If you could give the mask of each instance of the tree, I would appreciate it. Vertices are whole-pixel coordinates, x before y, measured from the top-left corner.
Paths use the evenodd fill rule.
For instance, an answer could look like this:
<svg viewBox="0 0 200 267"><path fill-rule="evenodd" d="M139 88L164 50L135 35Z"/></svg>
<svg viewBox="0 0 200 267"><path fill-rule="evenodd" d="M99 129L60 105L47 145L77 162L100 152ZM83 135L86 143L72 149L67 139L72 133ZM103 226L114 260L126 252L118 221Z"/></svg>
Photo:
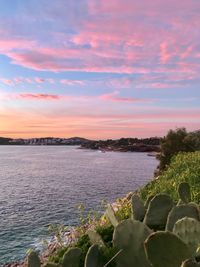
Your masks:
<svg viewBox="0 0 200 267"><path fill-rule="evenodd" d="M191 150L194 151L200 150L200 131L194 131L196 132L187 133L189 134L185 137L184 141L188 147L190 147Z"/></svg>
<svg viewBox="0 0 200 267"><path fill-rule="evenodd" d="M158 157L160 161L160 163L158 167L158 172L161 172L166 169L168 165L169 165L172 158L172 157L180 152L193 152L199 150L200 150L200 131L188 133L187 132L185 128L179 128L175 130L170 130L166 136L165 136L161 142L161 152Z"/></svg>

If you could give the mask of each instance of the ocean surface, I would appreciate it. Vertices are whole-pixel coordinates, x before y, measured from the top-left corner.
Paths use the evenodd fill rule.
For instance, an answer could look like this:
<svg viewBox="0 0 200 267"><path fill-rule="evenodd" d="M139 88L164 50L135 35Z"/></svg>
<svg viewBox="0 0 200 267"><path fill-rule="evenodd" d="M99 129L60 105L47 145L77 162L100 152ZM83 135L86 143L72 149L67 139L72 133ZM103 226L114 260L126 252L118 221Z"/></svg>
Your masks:
<svg viewBox="0 0 200 267"><path fill-rule="evenodd" d="M55 223L75 226L79 221L79 212L76 205L83 203L87 209L98 210L101 205L102 200L113 201L119 197L123 197L126 193L139 188L150 180L158 163L154 157L150 157L145 153L131 153L110 152L102 153L98 151L83 150L70 146L0 146L0 265L23 258L28 248L37 248L41 245L42 239L49 239L48 229L48 224Z"/></svg>

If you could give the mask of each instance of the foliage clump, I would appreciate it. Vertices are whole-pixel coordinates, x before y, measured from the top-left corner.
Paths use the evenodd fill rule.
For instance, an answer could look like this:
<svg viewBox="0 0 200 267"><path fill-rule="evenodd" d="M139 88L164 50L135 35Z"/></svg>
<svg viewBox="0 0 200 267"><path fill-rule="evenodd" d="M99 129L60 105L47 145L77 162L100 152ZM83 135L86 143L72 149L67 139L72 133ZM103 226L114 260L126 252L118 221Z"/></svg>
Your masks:
<svg viewBox="0 0 200 267"><path fill-rule="evenodd" d="M179 128L175 130L169 130L168 134L161 140L161 152L158 156L158 158L160 162L158 168L158 173L160 173L164 170L166 170L172 159L172 158L180 152L192 152L199 151L200 149L200 131L192 132L188 133L185 128Z"/></svg>
<svg viewBox="0 0 200 267"><path fill-rule="evenodd" d="M143 199L145 199L152 195L160 193L166 193L170 195L175 201L179 198L177 190L178 186L181 182L186 182L190 185L191 189L191 200L200 203L200 151L195 152L187 153L183 152L174 157L169 166L167 170L162 173L158 178L149 183L140 190L140 193Z"/></svg>

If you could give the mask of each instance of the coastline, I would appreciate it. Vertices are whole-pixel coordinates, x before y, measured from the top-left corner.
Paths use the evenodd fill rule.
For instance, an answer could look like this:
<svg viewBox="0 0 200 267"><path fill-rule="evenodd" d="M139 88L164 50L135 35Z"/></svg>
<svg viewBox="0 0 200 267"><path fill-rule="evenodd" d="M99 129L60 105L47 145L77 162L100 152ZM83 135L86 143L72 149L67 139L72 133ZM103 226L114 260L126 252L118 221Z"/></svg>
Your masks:
<svg viewBox="0 0 200 267"><path fill-rule="evenodd" d="M160 152L160 146L161 138L155 137L146 138L142 139L134 138L127 138L100 140L91 140L80 137L62 138L47 137L43 138L18 139L0 137L0 145L7 145L11 146L15 145L24 146L80 146L80 148L86 149L99 150L103 152L109 151L124 152Z"/></svg>
<svg viewBox="0 0 200 267"><path fill-rule="evenodd" d="M55 241L50 241L47 247L44 251L39 253L40 261L41 261L41 265L47 263L48 259L48 257L54 253L59 247L60 246L58 242L56 242L56 238L55 237ZM71 230L66 232L63 237L63 243L64 241L66 245L72 244L76 242L80 236L79 230L79 226L75 227L74 226ZM120 203L119 203L119 199L114 202L109 205L111 205L113 210L116 212L122 208L122 204L119 204L127 201L130 201L133 194L138 192L139 189L135 190L137 191L127 193L125 197L120 198ZM2 265L1 267L27 267L27 257L25 256L23 260L7 263ZM102 225L104 222L105 211L100 218L89 223L84 224L82 227L84 227L84 231L87 231L93 229L96 224L102 221Z"/></svg>
<svg viewBox="0 0 200 267"><path fill-rule="evenodd" d="M91 154L93 159L93 157L97 157L97 159L102 158L109 158L109 161L112 157L113 156L116 160L116 156L117 158L119 157L123 159L125 158L126 159L123 166L126 166L127 160L128 160L133 157L135 160L133 160L134 163L137 158L138 158L138 156L144 158L143 157L147 158L146 155L146 153L138 155L135 152L135 156L134 157L134 153L128 153L126 156L125 154L121 156L120 157L120 153L115 153L117 154L111 153L110 154L104 156L103 154L101 155L98 151L94 151L94 153L88 153L89 157ZM8 256L7 261L2 261L2 264L7 263L5 266L24 266L24 262L22 261L16 263L16 262L7 262L9 261L9 257ZM87 158L87 150L86 153L84 151L80 153L76 151L77 149L76 147L72 147L73 151L77 154L74 155L77 155L82 154L82 156L85 160L85 154ZM119 197L123 196L128 191L130 187L124 191L123 194L118 195L116 198ZM49 154L49 150L47 147L46 149L40 148L39 150L42 151L47 151L48 155ZM27 154L29 150L30 149L26 149L22 147L21 147L21 150L26 152ZM39 153L38 152L38 148L35 147L34 149L35 153ZM19 255L14 253L13 253L12 257ZM9 151L13 151L13 149L14 148L10 147ZM68 149L62 148L63 151L68 151ZM19 152L19 148L16 149L18 155ZM24 157L27 155L23 153L24 154L20 154ZM137 187L134 187L133 190L137 189ZM153 177L151 172L151 176L148 177ZM115 200L115 198L112 198L112 200ZM43 167L46 165L42 165ZM139 163L138 168L140 165ZM102 198L101 196L100 201ZM51 151L53 151L52 148ZM150 159L149 159L150 161L152 160ZM149 176L145 176L147 177ZM15 259L13 260L15 261ZM146 185L146 182L145 183ZM111 202L112 204L112 201ZM11 260L11 257L10 258ZM20 257L19 258L20 260Z"/></svg>

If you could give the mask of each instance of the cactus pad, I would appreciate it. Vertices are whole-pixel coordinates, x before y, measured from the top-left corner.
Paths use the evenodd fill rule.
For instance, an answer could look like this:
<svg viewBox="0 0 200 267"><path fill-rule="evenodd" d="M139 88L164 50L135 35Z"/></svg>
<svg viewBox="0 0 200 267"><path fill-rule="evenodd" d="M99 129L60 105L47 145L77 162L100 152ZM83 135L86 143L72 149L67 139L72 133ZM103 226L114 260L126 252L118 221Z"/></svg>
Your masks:
<svg viewBox="0 0 200 267"><path fill-rule="evenodd" d="M90 247L88 251L85 259L85 263L84 267L103 267L103 263L101 261L101 256L99 248L97 244L95 244Z"/></svg>
<svg viewBox="0 0 200 267"><path fill-rule="evenodd" d="M88 230L87 233L89 237L91 244L97 244L102 247L105 247L105 245L101 237L96 231L92 230Z"/></svg>
<svg viewBox="0 0 200 267"><path fill-rule="evenodd" d="M75 248L72 248L68 249L65 253L63 257L63 261L62 266L65 267L79 267L80 258L81 254L81 249L79 248L73 247Z"/></svg>
<svg viewBox="0 0 200 267"><path fill-rule="evenodd" d="M200 263L199 263L194 260L191 259L184 261L181 266L182 267L200 267Z"/></svg>
<svg viewBox="0 0 200 267"><path fill-rule="evenodd" d="M148 225L151 228L160 229L165 228L166 223L168 215L174 204L173 203L172 199L168 195L164 194L159 194L152 198L151 200L144 219L144 223Z"/></svg>
<svg viewBox="0 0 200 267"><path fill-rule="evenodd" d="M182 262L190 257L189 249L188 248L186 244L178 237L174 234L170 232L163 232L159 231L155 233L154 233L149 236L145 242L145 248L146 254L153 267L180 267Z"/></svg>
<svg viewBox="0 0 200 267"><path fill-rule="evenodd" d="M166 227L166 230L171 231L173 230L174 225L178 220L183 218L186 217L193 218L199 221L199 211L197 207L198 206L187 204L182 204L184 205L175 206L170 212L168 216Z"/></svg>
<svg viewBox="0 0 200 267"><path fill-rule="evenodd" d="M193 256L197 256L196 253L197 249L200 244L200 222L192 218L189 218L185 217L185 218L178 220L175 224L173 230L174 233L178 236L187 244L193 255Z"/></svg>
<svg viewBox="0 0 200 267"><path fill-rule="evenodd" d="M132 214L134 219L137 220L142 221L144 218L146 211L146 210L143 203L138 195L134 194L131 199L132 203Z"/></svg>
<svg viewBox="0 0 200 267"><path fill-rule="evenodd" d="M28 267L40 267L41 265L40 260L38 255L35 251L31 251L28 256Z"/></svg>
<svg viewBox="0 0 200 267"><path fill-rule="evenodd" d="M61 265L54 263L49 262L45 264L44 267L63 267Z"/></svg>
<svg viewBox="0 0 200 267"><path fill-rule="evenodd" d="M179 184L178 191L180 198L181 199L183 203L189 203L191 200L190 186L189 185L187 182L183 182Z"/></svg>
<svg viewBox="0 0 200 267"><path fill-rule="evenodd" d="M147 259L146 258L144 248L144 242L149 235L152 231L143 223L139 221L136 221L132 219L128 219L123 221L118 224L114 231L113 238L113 244L118 250L122 250L122 251L118 256L116 259L116 266L119 267L131 267L135 266L146 267L150 267L150 265Z"/></svg>
<svg viewBox="0 0 200 267"><path fill-rule="evenodd" d="M146 210L147 210L150 202L155 196L156 195L150 195L147 199L144 205Z"/></svg>
<svg viewBox="0 0 200 267"><path fill-rule="evenodd" d="M112 205L108 204L105 215L106 215L106 216L112 225L115 227L117 226L119 222L118 221L115 215L115 213L112 207Z"/></svg>

